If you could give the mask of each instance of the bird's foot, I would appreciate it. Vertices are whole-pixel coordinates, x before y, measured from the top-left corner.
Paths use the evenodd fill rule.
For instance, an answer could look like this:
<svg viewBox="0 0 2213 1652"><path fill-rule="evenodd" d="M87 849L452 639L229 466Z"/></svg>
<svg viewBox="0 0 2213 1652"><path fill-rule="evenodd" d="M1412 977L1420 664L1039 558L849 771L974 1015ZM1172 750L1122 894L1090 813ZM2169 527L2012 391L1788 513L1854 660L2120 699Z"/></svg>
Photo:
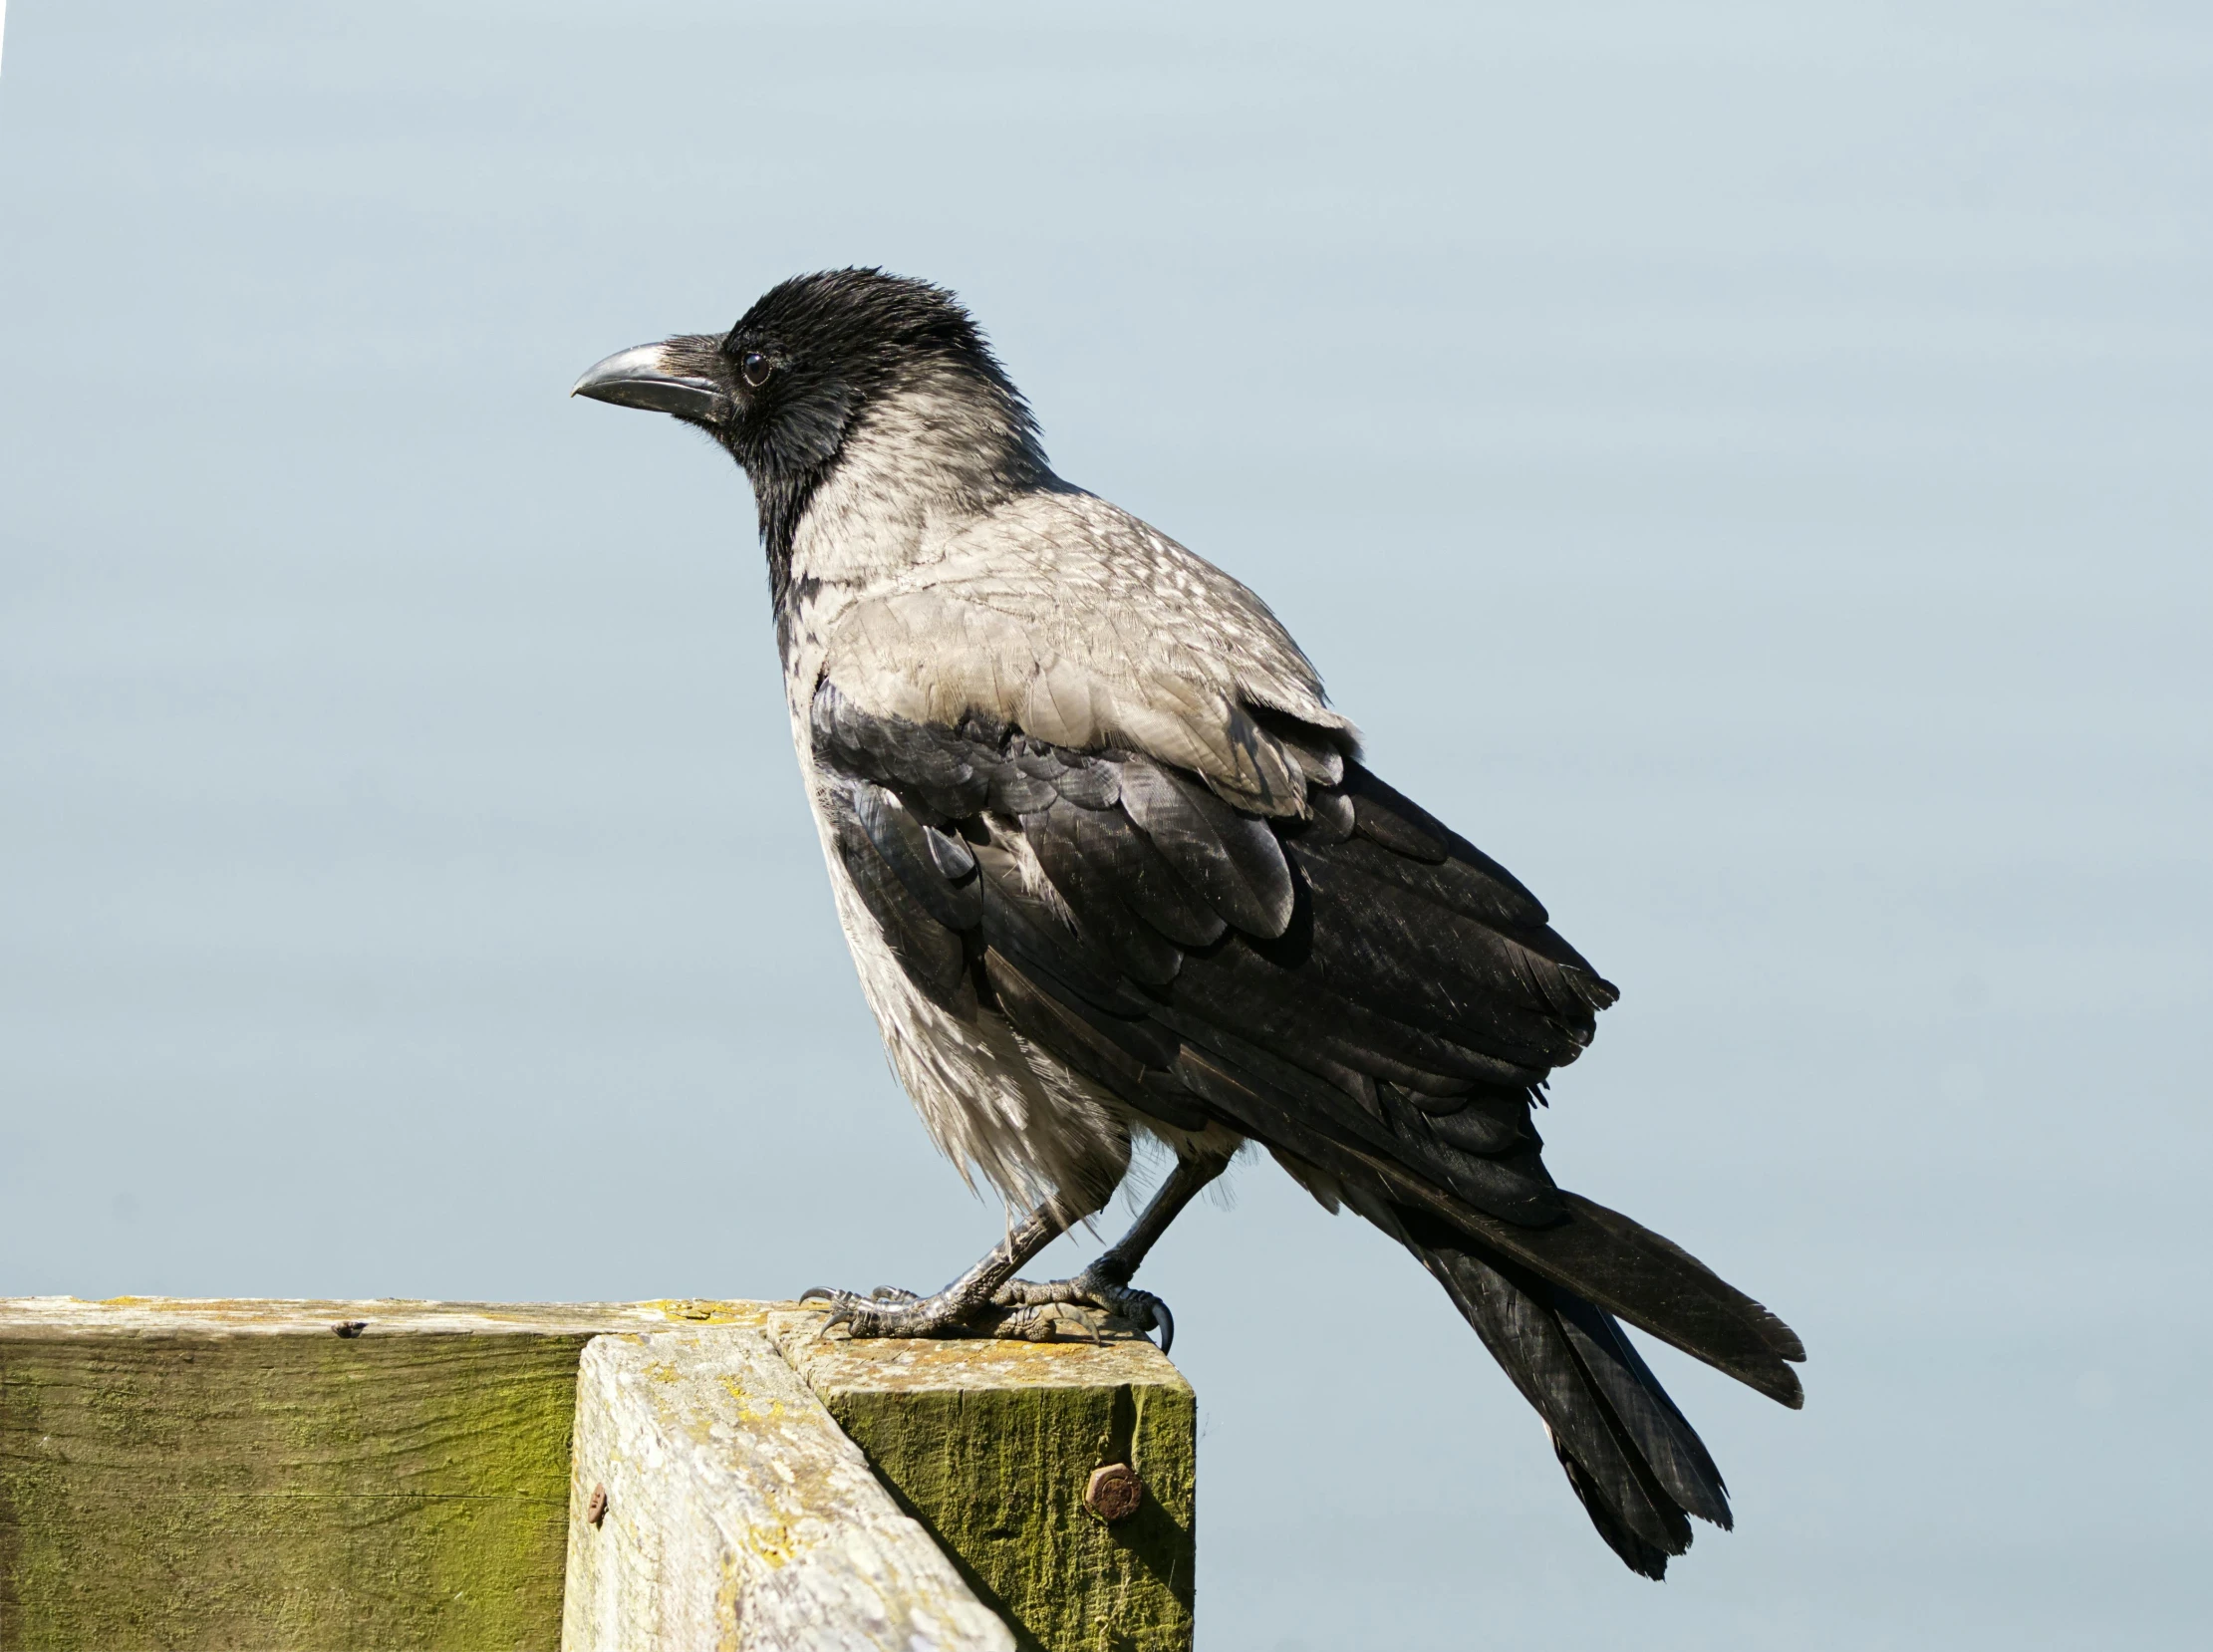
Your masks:
<svg viewBox="0 0 2213 1652"><path fill-rule="evenodd" d="M852 1338L920 1338L977 1334L967 1322L976 1314L990 1312L990 1302L950 1287L926 1298L901 1287L879 1286L864 1297L857 1292L816 1286L800 1294L800 1302L822 1301L832 1310L818 1332L818 1336L841 1324Z"/></svg>
<svg viewBox="0 0 2213 1652"><path fill-rule="evenodd" d="M1145 1332L1158 1329L1162 1352L1171 1349L1175 1330L1173 1317L1165 1302L1152 1293L1130 1285L1113 1270L1095 1262L1071 1278L1038 1282L1014 1279L1001 1286L990 1299L995 1307L1012 1310L1009 1322L1028 1323L1023 1316L1038 1316L1055 1307L1094 1307ZM1028 1336L1026 1328L997 1330L998 1335ZM1050 1334L1032 1339L1048 1339Z"/></svg>
<svg viewBox="0 0 2213 1652"><path fill-rule="evenodd" d="M951 1286L927 1298L897 1287L881 1286L867 1294L818 1286L801 1294L800 1302L825 1302L830 1311L816 1335L820 1336L841 1325L851 1338L994 1337L1038 1342L1060 1340L1102 1341L1109 1331L1160 1331L1163 1351L1172 1343L1175 1323L1166 1305L1149 1292L1130 1287L1094 1265L1073 1278L1045 1281L1009 1280L986 1298Z"/></svg>

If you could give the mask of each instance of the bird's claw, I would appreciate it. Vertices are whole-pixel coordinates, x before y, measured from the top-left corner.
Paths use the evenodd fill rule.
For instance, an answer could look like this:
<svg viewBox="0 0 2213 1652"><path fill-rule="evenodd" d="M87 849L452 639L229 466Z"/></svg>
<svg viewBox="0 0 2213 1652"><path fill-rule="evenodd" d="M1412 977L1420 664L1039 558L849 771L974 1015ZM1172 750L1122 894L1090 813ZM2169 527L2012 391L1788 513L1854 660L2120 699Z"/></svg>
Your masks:
<svg viewBox="0 0 2213 1652"><path fill-rule="evenodd" d="M1159 1346L1164 1355L1171 1350L1175 1333L1174 1318L1167 1304L1152 1292L1128 1286L1119 1286L1098 1294L1113 1298L1097 1303L1119 1317L1159 1333Z"/></svg>
<svg viewBox="0 0 2213 1652"><path fill-rule="evenodd" d="M824 1301L828 1303L831 1311L817 1329L814 1340L824 1340L831 1328L842 1323L849 1323L853 1298L850 1292L820 1286L810 1287L798 1296L798 1302Z"/></svg>
<svg viewBox="0 0 2213 1652"><path fill-rule="evenodd" d="M1149 1297L1152 1324L1159 1333L1159 1347L1165 1356L1171 1351L1175 1334L1175 1324L1173 1315L1166 1303L1157 1297Z"/></svg>
<svg viewBox="0 0 2213 1652"><path fill-rule="evenodd" d="M856 1291L815 1287L803 1293L798 1300L827 1302L830 1311L816 1332L816 1340L824 1338L831 1329L843 1325L851 1338L909 1338L957 1336L965 1333L965 1320L974 1311L944 1291L928 1298L898 1286L879 1286L865 1296Z"/></svg>
<svg viewBox="0 0 2213 1652"><path fill-rule="evenodd" d="M926 1299L903 1287L884 1285L873 1288L865 1298L857 1292L830 1287L810 1287L796 1298L801 1302L821 1301L829 1304L831 1310L817 1331L816 1340L822 1340L833 1327L844 1325L851 1336L935 1335L932 1324L893 1324L900 1316L897 1310L921 1303Z"/></svg>
<svg viewBox="0 0 2213 1652"><path fill-rule="evenodd" d="M815 1333L818 1341L839 1325L854 1339L942 1337L975 1335L1039 1342L1070 1339L1101 1341L1098 1318L1067 1309L1088 1309L1157 1334L1164 1354L1173 1346L1175 1321L1165 1302L1151 1292L1132 1287L1094 1264L1073 1278L1040 1282L1010 1279L985 1300L969 1300L952 1287L928 1297L895 1286L880 1286L868 1293L818 1286L800 1293L800 1302L825 1302L830 1310Z"/></svg>
<svg viewBox="0 0 2213 1652"><path fill-rule="evenodd" d="M913 1302L921 1299L916 1292L898 1286L879 1285L867 1293L871 1301ZM801 1292L796 1300L803 1302L818 1300L835 1302L857 1293L833 1287L815 1286Z"/></svg>
<svg viewBox="0 0 2213 1652"><path fill-rule="evenodd" d="M1175 1331L1173 1316L1166 1303L1152 1293L1115 1279L1095 1264L1072 1278L1040 1282L1011 1280L994 1294L993 1301L998 1307L1031 1310L1051 1305L1078 1304L1094 1307L1145 1330L1159 1332L1159 1345L1165 1354L1172 1347ZM1009 1318L1011 1333L1041 1340L1054 1320L1019 1311Z"/></svg>

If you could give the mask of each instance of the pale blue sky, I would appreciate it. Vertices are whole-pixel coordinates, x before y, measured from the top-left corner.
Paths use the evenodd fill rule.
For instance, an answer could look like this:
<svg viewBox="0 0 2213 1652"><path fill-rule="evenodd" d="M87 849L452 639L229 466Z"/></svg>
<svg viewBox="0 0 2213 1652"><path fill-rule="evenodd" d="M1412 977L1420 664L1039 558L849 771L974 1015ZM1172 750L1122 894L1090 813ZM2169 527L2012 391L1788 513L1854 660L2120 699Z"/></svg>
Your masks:
<svg viewBox="0 0 2213 1652"><path fill-rule="evenodd" d="M803 268L876 261L962 290L1038 408L1056 463L1257 586L1306 644L1387 775L1517 869L1625 994L1545 1120L1561 1180L1665 1231L1788 1316L1812 1350L1798 1416L1661 1350L1653 1356L1728 1474L1740 1516L1650 1586L1591 1535L1531 1417L1431 1282L1372 1232L1323 1215L1262 1162L1178 1228L1152 1265L1203 1403L1201 1626L1206 1650L2201 1646L2213 1608L2206 1503L2213 843L2213 14L2186 4L1332 8L127 4L18 0L0 103L0 1292L636 1297L942 1281L998 1231L932 1151L885 1068L836 931L789 755L748 494L727 461L667 421L563 400L578 371L619 346L728 323L766 284Z"/></svg>

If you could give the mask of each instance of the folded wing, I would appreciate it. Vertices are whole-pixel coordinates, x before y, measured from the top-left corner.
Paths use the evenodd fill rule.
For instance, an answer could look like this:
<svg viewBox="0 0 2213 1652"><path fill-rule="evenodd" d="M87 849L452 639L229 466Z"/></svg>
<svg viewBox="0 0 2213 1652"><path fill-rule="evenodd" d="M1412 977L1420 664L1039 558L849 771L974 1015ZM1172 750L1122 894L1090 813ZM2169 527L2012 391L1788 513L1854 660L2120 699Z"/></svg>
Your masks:
<svg viewBox="0 0 2213 1652"><path fill-rule="evenodd" d="M1422 1258L1538 1410L1599 1530L1636 1569L1652 1572L1689 1542L1684 1513L1727 1521L1726 1500L1710 1461L1613 1322L1616 1314L1781 1401L1799 1404L1798 1339L1775 1316L1659 1236L1553 1185L1530 1112L1549 1071L1579 1055L1616 992L1549 925L1545 910L1514 876L1356 762L1344 734L1251 706L1247 713L1304 778L1304 794L1266 815L1234 804L1199 774L1139 750L1056 746L979 716L936 724L865 712L825 680L811 704L813 749L839 853L896 959L933 1001L964 1017L991 1012L1143 1116L1186 1131L1217 1121L1266 1145L1321 1198L1347 1202Z"/></svg>

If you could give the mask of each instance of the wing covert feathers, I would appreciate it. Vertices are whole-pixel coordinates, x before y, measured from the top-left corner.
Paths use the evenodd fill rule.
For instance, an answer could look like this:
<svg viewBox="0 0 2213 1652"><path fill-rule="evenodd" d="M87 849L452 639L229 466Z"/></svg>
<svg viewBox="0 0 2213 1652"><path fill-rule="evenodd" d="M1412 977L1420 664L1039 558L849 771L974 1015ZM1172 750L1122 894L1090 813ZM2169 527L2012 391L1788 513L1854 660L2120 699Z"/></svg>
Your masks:
<svg viewBox="0 0 2213 1652"><path fill-rule="evenodd" d="M949 727L975 713L1065 750L1139 749L1201 781L1235 806L1267 816L1300 817L1310 780L1333 785L1357 738L1349 722L1326 705L1314 668L1257 594L1149 525L1095 495L1061 484L1016 492L937 543L918 575L879 584L824 619L826 669L848 697L881 720Z"/></svg>
<svg viewBox="0 0 2213 1652"><path fill-rule="evenodd" d="M930 1000L963 1018L993 1010L1026 1039L1147 1118L1186 1132L1219 1123L1265 1144L1326 1204L1342 1197L1420 1257L1545 1422L1568 1478L1604 1538L1631 1567L1655 1577L1689 1542L1688 1514L1728 1524L1727 1497L1710 1458L1619 1329L1624 1320L1795 1408L1803 1346L1779 1318L1662 1237L1551 1182L1531 1113L1548 1073L1580 1054L1617 990L1551 929L1543 906L1503 867L1355 762L1345 730L1252 705L1248 718L1305 785L1297 810L1239 805L1230 788L1157 750L1068 746L978 714L933 723L866 711L824 680L809 713L820 799L834 850L897 963Z"/></svg>

